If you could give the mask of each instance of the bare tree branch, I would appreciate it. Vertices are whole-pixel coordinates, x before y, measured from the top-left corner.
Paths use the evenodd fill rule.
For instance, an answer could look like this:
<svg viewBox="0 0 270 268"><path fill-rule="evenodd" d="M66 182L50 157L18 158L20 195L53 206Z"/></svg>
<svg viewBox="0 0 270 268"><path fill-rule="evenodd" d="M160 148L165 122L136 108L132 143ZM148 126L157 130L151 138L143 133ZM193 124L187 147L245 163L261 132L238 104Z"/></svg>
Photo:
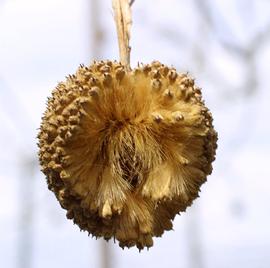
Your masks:
<svg viewBox="0 0 270 268"><path fill-rule="evenodd" d="M90 0L90 16L86 16L90 18L90 22L88 22L90 26L90 38L91 42L90 46L90 50L92 58L96 59L100 59L101 55L102 44L103 38L103 32L101 24L100 15L100 1L98 0Z"/></svg>
<svg viewBox="0 0 270 268"><path fill-rule="evenodd" d="M254 50L254 53L258 50L260 46L264 44L270 37L270 20L269 22L265 28L265 30L258 33L255 36L251 42L252 43L248 46L243 47L236 43L237 42L232 42L232 40L228 41L221 38L215 26L216 23L213 18L210 11L211 10L210 5L208 0L200 1L202 0L194 0L194 3L197 8L199 13L202 15L204 20L207 24L209 28L209 29L213 35L219 42L222 46L223 46L228 50L244 58L249 54L251 54ZM226 22L227 21L223 21L223 28L228 29L229 32L233 32L233 31ZM222 23L221 19L218 23ZM221 16L222 15L218 16L220 18Z"/></svg>

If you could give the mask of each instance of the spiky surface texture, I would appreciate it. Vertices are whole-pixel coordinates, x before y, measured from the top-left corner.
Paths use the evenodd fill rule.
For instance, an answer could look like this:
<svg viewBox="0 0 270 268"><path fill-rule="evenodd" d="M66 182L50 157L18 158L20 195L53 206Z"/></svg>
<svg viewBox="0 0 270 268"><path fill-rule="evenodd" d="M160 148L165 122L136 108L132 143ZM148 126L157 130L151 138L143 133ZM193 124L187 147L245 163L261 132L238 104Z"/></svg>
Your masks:
<svg viewBox="0 0 270 268"><path fill-rule="evenodd" d="M164 231L172 229L172 221L177 213L184 211L198 195L200 185L206 181L206 176L211 173L216 147L217 136L212 124L212 117L201 98L201 92L192 79L185 74L178 74L174 69L157 62L147 65L142 65L128 73L120 63L107 61L95 62L90 67L80 66L75 75L67 77L66 81L57 86L48 102L48 106L43 118L39 135L39 156L42 169L46 176L49 188L54 192L62 207L67 210L67 218L72 219L82 229L97 237L116 238L121 246L136 246L140 249L153 246L152 236L161 236Z"/></svg>

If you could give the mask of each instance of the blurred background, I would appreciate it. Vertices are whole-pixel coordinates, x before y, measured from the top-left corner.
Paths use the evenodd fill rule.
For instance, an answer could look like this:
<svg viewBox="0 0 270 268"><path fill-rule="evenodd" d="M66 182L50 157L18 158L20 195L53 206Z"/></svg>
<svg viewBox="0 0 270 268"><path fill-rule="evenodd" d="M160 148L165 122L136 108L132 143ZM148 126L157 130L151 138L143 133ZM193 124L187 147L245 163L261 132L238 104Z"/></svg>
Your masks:
<svg viewBox="0 0 270 268"><path fill-rule="evenodd" d="M268 81L270 73L270 0L136 0L133 6L132 49L131 61L133 67L139 62L149 63L155 59L174 66L180 71L188 71L202 88L204 98L214 117L214 123L219 135L219 145L213 172L202 188L201 194L192 207L174 220L174 230L154 240L154 247L140 253L135 248L123 250L111 242L107 243L89 237L70 221L66 220L65 213L47 187L44 175L40 173L37 158L37 133L46 101L52 90L68 74L75 72L80 63L88 64L95 59L118 59L117 41L110 0L0 0L0 200L0 266L8 268L77 267L110 268L140 267L171 268L270 268L270 262L270 144L270 86Z"/></svg>

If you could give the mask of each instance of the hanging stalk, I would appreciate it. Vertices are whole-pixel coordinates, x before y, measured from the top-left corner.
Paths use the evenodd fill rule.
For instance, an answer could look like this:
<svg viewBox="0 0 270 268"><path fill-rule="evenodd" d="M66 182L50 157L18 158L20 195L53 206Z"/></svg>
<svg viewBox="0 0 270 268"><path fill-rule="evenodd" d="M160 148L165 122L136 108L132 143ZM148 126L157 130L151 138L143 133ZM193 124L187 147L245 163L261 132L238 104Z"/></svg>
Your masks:
<svg viewBox="0 0 270 268"><path fill-rule="evenodd" d="M114 17L117 30L118 40L119 50L120 62L125 66L127 70L130 70L130 56L131 48L129 44L130 38L130 31L132 23L131 6L134 2L134 0L133 1L125 0L112 0L112 4L114 12Z"/></svg>

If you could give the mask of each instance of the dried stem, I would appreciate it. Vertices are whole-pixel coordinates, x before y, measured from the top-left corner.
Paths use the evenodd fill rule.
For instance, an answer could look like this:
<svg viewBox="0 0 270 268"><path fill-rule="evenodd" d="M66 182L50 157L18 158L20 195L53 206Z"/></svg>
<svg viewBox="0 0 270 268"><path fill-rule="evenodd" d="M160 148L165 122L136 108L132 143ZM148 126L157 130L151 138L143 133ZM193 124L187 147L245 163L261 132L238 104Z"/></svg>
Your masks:
<svg viewBox="0 0 270 268"><path fill-rule="evenodd" d="M130 53L131 49L129 45L130 35L130 30L132 22L131 13L131 5L133 4L134 0L133 1L125 0L112 0L112 4L114 12L114 17L116 25L117 30L118 40L120 59L120 61L129 71L130 67Z"/></svg>

